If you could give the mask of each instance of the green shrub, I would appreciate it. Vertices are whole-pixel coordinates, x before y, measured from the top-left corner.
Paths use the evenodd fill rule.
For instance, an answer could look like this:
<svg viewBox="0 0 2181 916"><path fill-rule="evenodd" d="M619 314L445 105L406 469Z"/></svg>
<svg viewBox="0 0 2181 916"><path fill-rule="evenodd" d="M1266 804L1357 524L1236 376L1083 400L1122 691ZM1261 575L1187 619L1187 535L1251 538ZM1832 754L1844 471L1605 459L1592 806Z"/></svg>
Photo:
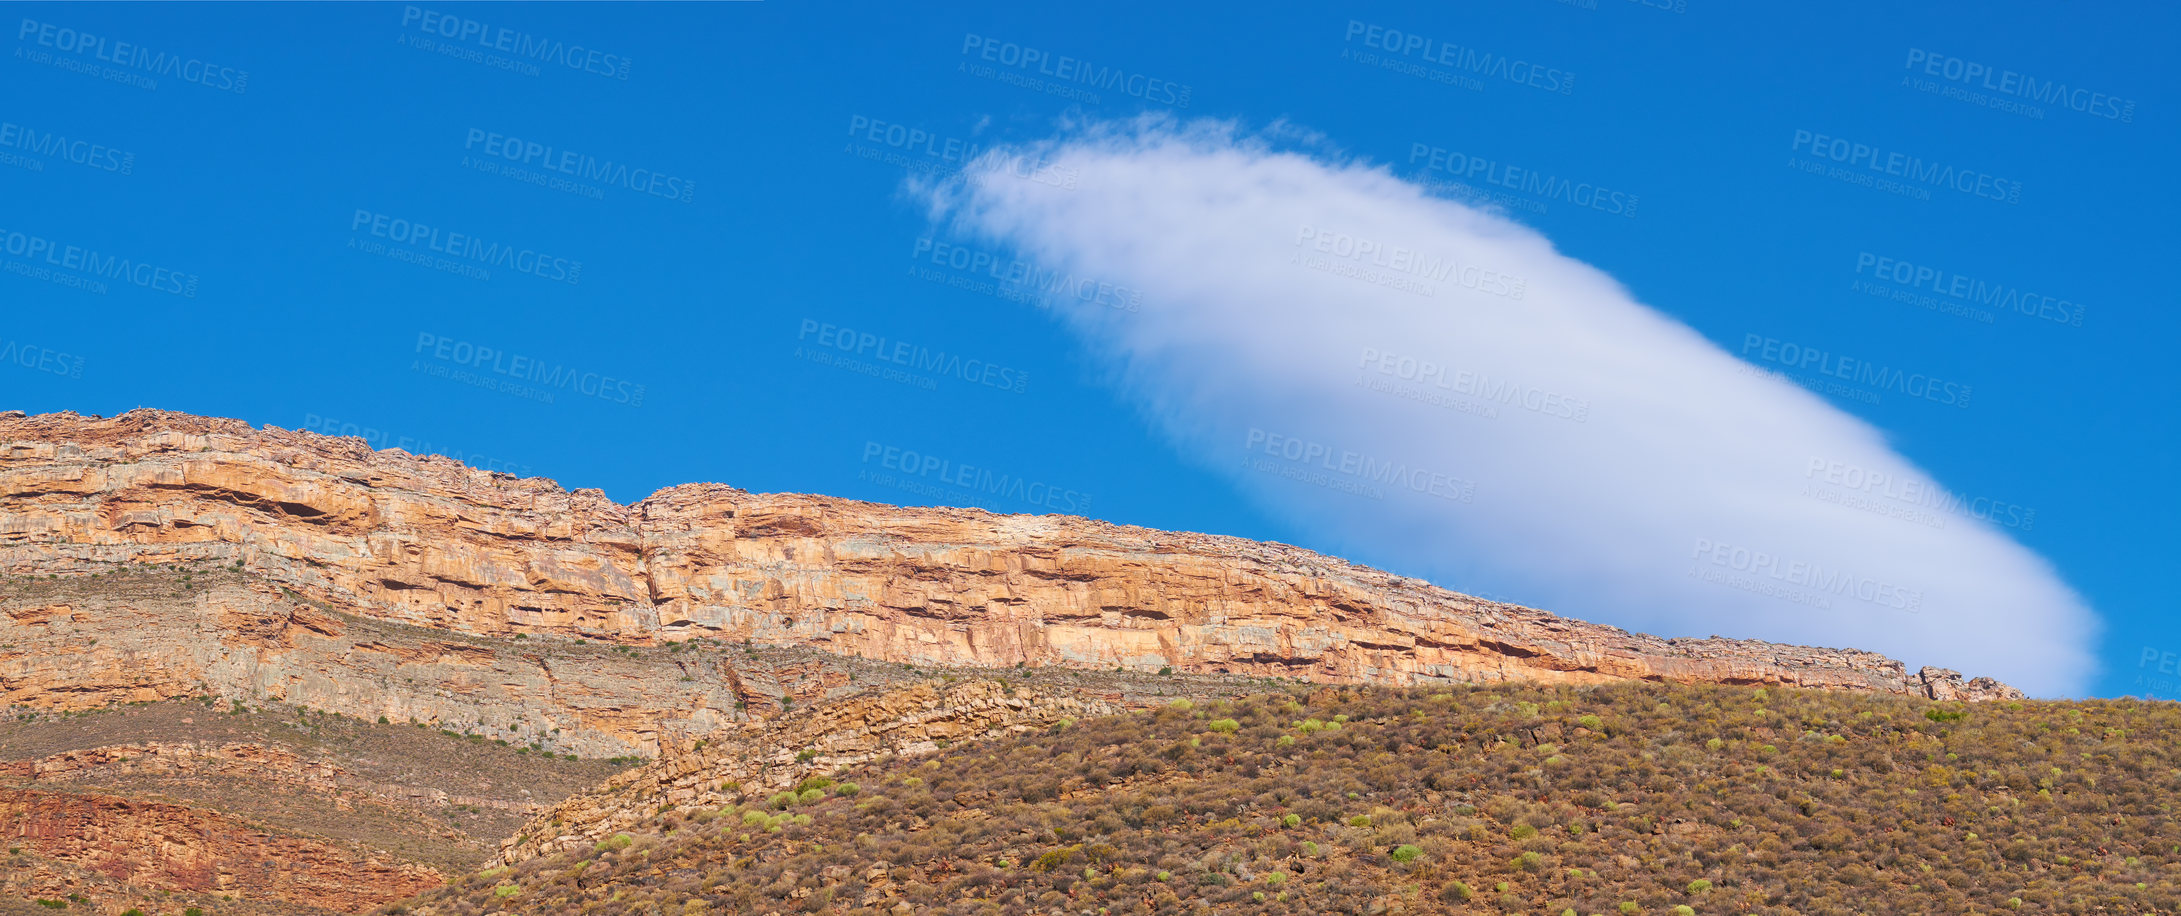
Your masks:
<svg viewBox="0 0 2181 916"><path fill-rule="evenodd" d="M1208 728L1215 732L1232 734L1239 729L1239 724L1236 720L1228 718L1214 720L1208 724Z"/></svg>
<svg viewBox="0 0 2181 916"><path fill-rule="evenodd" d="M1594 731L1598 731L1602 730L1603 723L1601 718L1595 715L1587 714L1582 716L1578 719L1578 723L1585 728Z"/></svg>
<svg viewBox="0 0 2181 916"><path fill-rule="evenodd" d="M1418 846L1411 844L1404 844L1396 847L1391 855L1396 862L1407 863L1412 862L1422 856L1423 850Z"/></svg>
<svg viewBox="0 0 2181 916"><path fill-rule="evenodd" d="M1449 883L1440 891L1440 898L1444 901L1450 903L1460 903L1469 901L1474 895L1473 889L1464 882L1457 880Z"/></svg>
<svg viewBox="0 0 2181 916"><path fill-rule="evenodd" d="M593 847L593 852L601 852L627 849L633 844L634 838L629 833L618 833L613 836L598 843Z"/></svg>
<svg viewBox="0 0 2181 916"><path fill-rule="evenodd" d="M1687 888L1687 892L1692 895L1701 894L1711 889L1713 885L1708 879L1696 879L1688 884Z"/></svg>
<svg viewBox="0 0 2181 916"><path fill-rule="evenodd" d="M1301 823L1301 818L1298 814L1290 813L1281 818L1281 823L1284 827L1291 828L1298 827Z"/></svg>

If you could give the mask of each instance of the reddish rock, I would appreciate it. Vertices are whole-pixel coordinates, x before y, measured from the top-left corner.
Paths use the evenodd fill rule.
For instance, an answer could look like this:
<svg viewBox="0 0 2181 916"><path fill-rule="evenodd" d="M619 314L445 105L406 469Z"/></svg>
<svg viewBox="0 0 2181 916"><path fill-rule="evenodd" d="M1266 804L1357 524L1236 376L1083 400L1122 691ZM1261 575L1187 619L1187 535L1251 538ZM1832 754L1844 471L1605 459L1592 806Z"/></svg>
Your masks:
<svg viewBox="0 0 2181 916"><path fill-rule="evenodd" d="M0 788L0 840L27 846L44 858L71 863L142 889L242 894L254 900L274 900L345 912L362 912L443 884L443 877L429 868L302 837L272 834L216 813L190 807L107 796Z"/></svg>

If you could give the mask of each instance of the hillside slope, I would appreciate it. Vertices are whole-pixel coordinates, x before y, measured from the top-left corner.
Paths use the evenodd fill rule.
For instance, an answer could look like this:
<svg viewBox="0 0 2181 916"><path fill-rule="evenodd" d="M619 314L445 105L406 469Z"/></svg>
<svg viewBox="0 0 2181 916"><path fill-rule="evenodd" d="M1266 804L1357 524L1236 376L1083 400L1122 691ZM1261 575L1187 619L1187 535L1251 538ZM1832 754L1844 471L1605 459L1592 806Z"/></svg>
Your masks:
<svg viewBox="0 0 2181 916"><path fill-rule="evenodd" d="M678 809L652 816L597 844L466 877L391 910L425 916L600 913L1121 914L1238 912L1323 913L1759 914L1766 916L2001 913L2174 913L2181 907L2181 751L2168 737L2181 727L2181 705L2130 701L1942 703L1866 693L1642 683L1604 686L1500 685L1449 689L1324 688L1084 720L919 757L886 758L804 781L801 791L693 813Z"/></svg>
<svg viewBox="0 0 2181 916"><path fill-rule="evenodd" d="M366 722L293 707L247 707L205 699L169 701L58 715L18 710L0 720L0 833L11 858L0 870L0 898L63 900L80 896L98 913L118 913L133 905L152 913L177 913L189 905L215 913L361 912L474 870L524 821L620 769L622 762L572 760L408 724Z"/></svg>

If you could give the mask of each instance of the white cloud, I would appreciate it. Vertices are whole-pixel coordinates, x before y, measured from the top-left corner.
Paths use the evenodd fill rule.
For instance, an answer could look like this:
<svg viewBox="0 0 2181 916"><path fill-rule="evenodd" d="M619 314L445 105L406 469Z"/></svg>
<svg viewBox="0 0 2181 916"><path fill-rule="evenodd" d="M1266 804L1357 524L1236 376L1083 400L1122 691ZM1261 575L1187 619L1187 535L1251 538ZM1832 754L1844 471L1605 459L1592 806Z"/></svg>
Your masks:
<svg viewBox="0 0 2181 916"><path fill-rule="evenodd" d="M1138 312L1076 303L1057 309L1177 448L1230 477L1262 505L1376 563L1457 586L1487 584L1551 611L1664 635L1723 635L1865 649L2000 678L2039 695L2080 693L2091 675L2095 616L2047 562L1984 521L1926 508L1943 527L1841 505L1807 493L1866 498L1875 506L1911 512L1914 502L1826 480L1830 471L1888 474L1890 493L1936 485L1868 424L1793 385L1762 375L1678 321L1642 304L1608 274L1559 253L1539 232L1493 214L1435 197L1381 168L1241 134L1230 124L1152 119L1067 127L1058 138L988 153L1050 163L1080 176L1072 188L1021 178L1013 168L969 168L950 183L916 188L939 221L1079 281L1116 283L1145 291ZM1433 379L1399 377L1425 360L1445 369ZM1266 446L1305 453L1307 462L1266 455ZM1515 400L1491 399L1491 384L1514 385ZM1442 398L1440 405L1367 386Z"/></svg>

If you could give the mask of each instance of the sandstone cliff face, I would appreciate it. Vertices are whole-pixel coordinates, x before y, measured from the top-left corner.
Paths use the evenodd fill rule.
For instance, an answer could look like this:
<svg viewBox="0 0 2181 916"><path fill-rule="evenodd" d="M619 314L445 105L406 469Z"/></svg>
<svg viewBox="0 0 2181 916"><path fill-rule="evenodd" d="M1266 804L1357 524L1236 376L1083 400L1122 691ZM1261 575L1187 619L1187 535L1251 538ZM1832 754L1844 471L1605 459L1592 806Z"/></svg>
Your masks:
<svg viewBox="0 0 2181 916"><path fill-rule="evenodd" d="M927 683L900 690L839 700L808 712L712 736L700 746L675 747L653 764L613 776L595 791L573 795L526 825L521 833L503 843L501 863L512 862L594 843L666 810L693 811L743 803L792 786L808 775L831 772L891 754L929 753L950 742L981 739L1051 726L1065 719L1117 713L1120 707L1068 693L1015 688L991 680L948 685Z"/></svg>
<svg viewBox="0 0 2181 916"><path fill-rule="evenodd" d="M699 636L811 647L842 655L911 663L1010 667L1018 664L1212 672L1388 684L1520 680L1591 683L1627 678L1860 689L1930 697L2012 695L2005 686L1915 673L1876 653L1714 639L1660 639L1478 599L1284 545L1118 526L1072 517L995 515L978 510L898 507L816 496L750 493L713 483L673 487L627 507L592 491L471 469L447 459L373 450L360 441L144 409L111 419L0 414L0 572L81 575L120 564L240 561L260 597L217 607L204 595L195 625L215 634L230 620L280 621L268 638L348 663L376 650L312 622L342 618L306 610L299 600L357 618L485 638L537 633L644 645ZM652 724L665 715L722 726L729 696L702 682L671 700L588 725L605 743L658 747ZM442 680L440 693L501 689L564 711L559 686L536 674L488 670ZM88 654L70 676L124 690L167 693L188 677L145 664L113 671ZM0 683L12 702L49 703L79 682L7 680L7 670L52 663L0 655ZM225 674L269 691L306 674L260 661ZM0 627L26 632L76 615L72 607L24 608ZM203 651L191 663L207 672L228 662ZM461 664L457 639L435 663Z"/></svg>
<svg viewBox="0 0 2181 916"><path fill-rule="evenodd" d="M178 581L178 572L156 577L109 574L95 584L79 579L36 584L38 590L73 592L64 604L0 594L0 703L69 710L201 694L249 704L272 699L374 720L412 722L594 757L654 753L661 730L706 732L748 716L736 706L756 697L811 692L791 689L803 672L765 671L718 657L672 657L658 650L639 656L565 640L521 642L414 628L321 609L289 597L256 578L224 567L196 573L189 590L161 594L144 580ZM828 672L814 671L821 686Z"/></svg>

